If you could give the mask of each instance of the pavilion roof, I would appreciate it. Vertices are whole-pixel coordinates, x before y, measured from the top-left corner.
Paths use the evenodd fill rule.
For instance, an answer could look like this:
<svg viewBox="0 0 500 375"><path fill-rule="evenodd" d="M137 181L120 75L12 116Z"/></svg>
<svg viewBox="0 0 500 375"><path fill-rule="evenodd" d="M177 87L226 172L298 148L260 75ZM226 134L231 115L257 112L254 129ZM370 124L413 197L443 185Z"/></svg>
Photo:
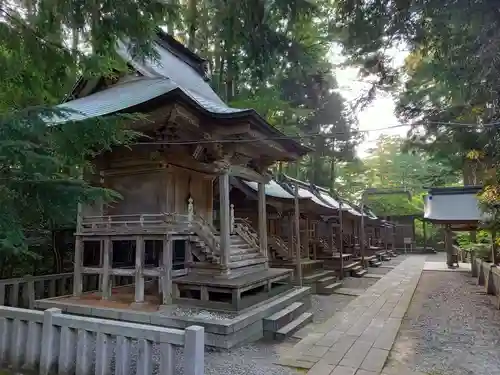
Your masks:
<svg viewBox="0 0 500 375"><path fill-rule="evenodd" d="M140 112L140 107L146 104L159 106L167 100L176 100L181 101L214 119L226 120L237 119L247 120L255 130L261 131L265 136L276 138L276 142L282 145L287 151L302 155L307 154L311 149L290 138L285 137L283 133L273 127L253 109L230 108L211 88L204 70L205 61L168 35L160 31L157 38L154 42L154 48L158 56L158 59L139 59L132 56L126 44L122 43L118 45L117 52L135 71L136 75L119 81L113 86L97 91L100 81L96 79L79 79L70 97L77 98L60 104L56 108L62 110L68 110L65 116L56 117L49 120L53 123L62 123L68 121L79 121L91 118L123 112Z"/></svg>
<svg viewBox="0 0 500 375"><path fill-rule="evenodd" d="M482 188L478 186L468 186L466 187L430 188L424 200L425 207L424 212L424 219L435 223L452 224L478 224L487 219L486 215L480 210L477 194Z"/></svg>

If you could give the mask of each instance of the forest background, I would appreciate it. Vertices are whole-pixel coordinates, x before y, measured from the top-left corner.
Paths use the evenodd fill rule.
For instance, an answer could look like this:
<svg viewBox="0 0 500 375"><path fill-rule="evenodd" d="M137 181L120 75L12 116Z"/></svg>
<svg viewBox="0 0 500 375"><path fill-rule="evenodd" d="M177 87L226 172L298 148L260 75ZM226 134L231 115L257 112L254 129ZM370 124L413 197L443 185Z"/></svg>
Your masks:
<svg viewBox="0 0 500 375"><path fill-rule="evenodd" d="M160 1L138 0L0 0L0 156L1 160L0 197L0 278L28 273L59 272L70 265L68 242L64 235L56 235L56 230L74 228L76 202L119 199L115 192L92 186L78 177L90 166L87 157L116 145L129 142L135 135L126 129L122 117L91 120L87 126L75 124L47 129L43 117L54 114L53 105L60 103L70 91L79 76L113 75L127 68L116 54L113 47L119 38L129 38L136 55L154 59L151 43L157 27L161 27L207 60L212 86L232 107L253 107L275 127L313 147L315 151L296 164L278 164L274 172L287 174L330 189L346 199L357 202L365 188L404 188L411 192L411 201L401 196L379 197L368 202L378 215L422 214L425 187L484 183L481 199L485 210L495 214L500 192L497 173L498 160L500 11L492 0L479 2L430 0L426 1L400 0L361 1L357 0L168 0ZM411 128L407 136L381 136L366 156L358 157L355 151L367 134L358 126L358 114L382 92L395 98L398 119ZM367 93L354 102L346 100L340 93L335 74L346 65L359 70L359 80L369 86ZM404 65L394 68L390 51L401 47L407 54ZM434 228L429 234L438 244L439 234ZM373 118L383 126L384 118Z"/></svg>

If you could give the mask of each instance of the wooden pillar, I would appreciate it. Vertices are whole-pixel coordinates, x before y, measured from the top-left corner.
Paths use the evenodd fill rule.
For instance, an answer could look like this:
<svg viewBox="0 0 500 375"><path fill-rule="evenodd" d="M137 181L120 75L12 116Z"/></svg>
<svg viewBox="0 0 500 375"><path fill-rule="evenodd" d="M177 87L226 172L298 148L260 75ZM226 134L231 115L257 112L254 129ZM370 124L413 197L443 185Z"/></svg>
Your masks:
<svg viewBox="0 0 500 375"><path fill-rule="evenodd" d="M82 218L83 210L82 203L78 203L77 208L77 218L76 229L77 235L75 237L75 244L74 267L73 294L76 298L82 295L83 289L83 284L82 286L83 279L82 275L83 259L84 245L82 237L78 235L82 230L82 226L83 216Z"/></svg>
<svg viewBox="0 0 500 375"><path fill-rule="evenodd" d="M77 235L75 241L74 269L73 292L73 297L80 297L83 291L83 279L82 274L84 245L83 240L81 236Z"/></svg>
<svg viewBox="0 0 500 375"><path fill-rule="evenodd" d="M293 255L294 243L293 239L294 235L294 228L295 220L292 214L291 213L288 215L289 233L288 235L289 241L288 240L289 246L289 251L290 259L293 259L294 257Z"/></svg>
<svg viewBox="0 0 500 375"><path fill-rule="evenodd" d="M309 250L310 230L310 221L308 216L306 216L304 223L305 227L304 232L304 236L303 241L301 241L306 252L307 258L309 258Z"/></svg>
<svg viewBox="0 0 500 375"><path fill-rule="evenodd" d="M498 263L497 251L496 238L497 238L495 229L492 229L491 233L492 247L492 260L493 264L497 265Z"/></svg>
<svg viewBox="0 0 500 375"><path fill-rule="evenodd" d="M111 297L110 278L110 271L112 263L112 241L110 236L107 236L102 242L101 250L103 259L102 267L101 290L102 295L102 299L106 300Z"/></svg>
<svg viewBox="0 0 500 375"><path fill-rule="evenodd" d="M219 178L219 188L220 210L220 233L221 265L225 268L228 273L229 270L230 248L230 212L229 189L229 174L224 172Z"/></svg>
<svg viewBox="0 0 500 375"><path fill-rule="evenodd" d="M302 286L302 273L301 262L300 239L300 217L299 204L298 193L299 189L298 184L295 184L294 204L295 212L295 228L296 240L295 247L296 251L295 255L296 267L296 273L297 285Z"/></svg>
<svg viewBox="0 0 500 375"><path fill-rule="evenodd" d="M453 250L452 235L451 226L446 224L445 229L445 247L447 255L447 265L451 267L452 265L453 267Z"/></svg>
<svg viewBox="0 0 500 375"><path fill-rule="evenodd" d="M365 267L364 254L365 256L365 242L364 244L365 236L365 222L364 197L364 193L361 199L361 217L359 243L360 241L360 249L361 263L362 267Z"/></svg>
<svg viewBox="0 0 500 375"><path fill-rule="evenodd" d="M145 255L144 242L144 236L136 236L135 257L135 303L144 303L144 277L143 273L144 269L144 259Z"/></svg>
<svg viewBox="0 0 500 375"><path fill-rule="evenodd" d="M267 255L268 248L267 227L266 204L265 183L258 183L258 211L259 219L258 217L259 233L259 241L261 253L267 258L268 254Z"/></svg>
<svg viewBox="0 0 500 375"><path fill-rule="evenodd" d="M170 304L172 300L172 269L173 247L173 242L170 236L165 236L163 240L162 259L162 269L163 267L161 278L162 300L162 304L165 305Z"/></svg>
<svg viewBox="0 0 500 375"><path fill-rule="evenodd" d="M423 240L424 248L424 252L426 252L427 248L427 241L426 224L426 220L424 220L422 221L423 225Z"/></svg>
<svg viewBox="0 0 500 375"><path fill-rule="evenodd" d="M342 201L340 201L339 206L339 226L340 224L339 230L340 240L338 245L340 254L340 268L339 279L342 280L344 276L344 269L343 252L344 248L343 237L343 218Z"/></svg>

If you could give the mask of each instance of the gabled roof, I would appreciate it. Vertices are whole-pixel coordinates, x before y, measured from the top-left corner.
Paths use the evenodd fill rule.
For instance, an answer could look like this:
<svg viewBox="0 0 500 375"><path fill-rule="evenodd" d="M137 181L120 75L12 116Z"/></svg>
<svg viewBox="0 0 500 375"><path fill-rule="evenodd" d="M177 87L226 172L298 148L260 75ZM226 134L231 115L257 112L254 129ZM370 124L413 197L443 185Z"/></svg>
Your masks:
<svg viewBox="0 0 500 375"><path fill-rule="evenodd" d="M155 102L159 106L163 100L180 100L190 106L194 107L205 115L218 119L242 119L248 121L251 127L268 137L277 137L276 142L280 144L288 151L302 156L311 150L292 139L286 138L284 134L273 127L253 109L242 109L229 107L215 92L207 81L204 69L205 61L171 37L163 32L158 32L158 38L154 42L154 47L159 59L139 59L133 57L125 43L120 43L117 48L117 53L140 75L132 79L98 91L99 80L88 80L80 79L70 96L77 99L64 102L56 108L69 110L68 114L63 118L50 119L51 122L59 123L67 121L77 121L116 113L137 111L138 106Z"/></svg>
<svg viewBox="0 0 500 375"><path fill-rule="evenodd" d="M316 204L324 208L331 209L333 210L338 209L338 206L336 207L332 205L328 202L321 198L319 194L315 190L312 185L285 175L282 175L282 179L281 183L290 193L294 193L295 189L294 185L297 184L298 186L298 192L299 198L307 198L311 200Z"/></svg>
<svg viewBox="0 0 500 375"><path fill-rule="evenodd" d="M469 186L465 187L430 188L424 199L424 219L432 222L456 224L463 223L478 223L487 219L487 216L480 210L477 194L482 188L478 186Z"/></svg>
<svg viewBox="0 0 500 375"><path fill-rule="evenodd" d="M294 196L284 189L280 184L273 180L270 180L265 186L265 192L267 196L284 199L294 199ZM241 179L242 182L253 190L258 192L258 182L248 181Z"/></svg>

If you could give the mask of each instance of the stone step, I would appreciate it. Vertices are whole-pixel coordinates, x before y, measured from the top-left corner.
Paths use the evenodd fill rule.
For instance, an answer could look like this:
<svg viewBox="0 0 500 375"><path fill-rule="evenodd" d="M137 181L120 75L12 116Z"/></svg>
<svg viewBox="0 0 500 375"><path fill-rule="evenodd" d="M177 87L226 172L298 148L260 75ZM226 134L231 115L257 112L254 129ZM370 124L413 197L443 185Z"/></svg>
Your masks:
<svg viewBox="0 0 500 375"><path fill-rule="evenodd" d="M363 277L367 272L367 271L363 269L358 271L357 271L353 273L353 276L356 277Z"/></svg>
<svg viewBox="0 0 500 375"><path fill-rule="evenodd" d="M304 284L311 284L317 282L319 279L334 275L334 271L321 271L305 276L301 277Z"/></svg>
<svg viewBox="0 0 500 375"><path fill-rule="evenodd" d="M354 266L350 268L350 271L355 273L356 272L357 272L363 269L361 265L357 264L359 265Z"/></svg>
<svg viewBox="0 0 500 375"><path fill-rule="evenodd" d="M258 252L253 252L251 253L242 254L238 255L233 255L231 252L230 258L230 262L236 262L261 257L261 254Z"/></svg>
<svg viewBox="0 0 500 375"><path fill-rule="evenodd" d="M230 250L230 255L241 255L255 253L259 253L261 249L249 247L247 248L237 248L231 247Z"/></svg>
<svg viewBox="0 0 500 375"><path fill-rule="evenodd" d="M307 311L308 309L307 305L301 302L295 302L290 305L272 315L268 317L263 319L263 328L266 336L271 336L280 329L291 322L303 313Z"/></svg>
<svg viewBox="0 0 500 375"><path fill-rule="evenodd" d="M330 295L334 293L336 289L338 289L342 287L342 282L336 282L323 287L324 286L317 288L316 293L322 295Z"/></svg>
<svg viewBox="0 0 500 375"><path fill-rule="evenodd" d="M382 264L382 262L378 261L371 261L370 263L369 261L369 266L372 267L380 267Z"/></svg>
<svg viewBox="0 0 500 375"><path fill-rule="evenodd" d="M382 255L381 258L383 261L390 261L391 259L391 257L387 255Z"/></svg>
<svg viewBox="0 0 500 375"><path fill-rule="evenodd" d="M245 242L241 242L243 243L231 243L230 246L233 247L238 248L251 247L251 245Z"/></svg>
<svg viewBox="0 0 500 375"><path fill-rule="evenodd" d="M344 269L345 271L352 270L352 269L357 267L361 267L360 262L356 261L355 261L348 263L344 263Z"/></svg>
<svg viewBox="0 0 500 375"><path fill-rule="evenodd" d="M312 321L313 319L313 314L309 312L304 312L299 316L295 319L280 329L274 334L274 338L281 341L288 337L289 337Z"/></svg>
<svg viewBox="0 0 500 375"><path fill-rule="evenodd" d="M267 262L267 258L261 255L260 257L252 259L238 261L232 262L229 263L229 267L232 269L240 268L250 266Z"/></svg>
<svg viewBox="0 0 500 375"><path fill-rule="evenodd" d="M234 239L229 242L233 245L247 245L248 243L244 240L241 238L237 239Z"/></svg>
<svg viewBox="0 0 500 375"><path fill-rule="evenodd" d="M317 288L321 288L321 287L329 285L333 283L337 280L337 277L335 276L327 276L316 281Z"/></svg>

